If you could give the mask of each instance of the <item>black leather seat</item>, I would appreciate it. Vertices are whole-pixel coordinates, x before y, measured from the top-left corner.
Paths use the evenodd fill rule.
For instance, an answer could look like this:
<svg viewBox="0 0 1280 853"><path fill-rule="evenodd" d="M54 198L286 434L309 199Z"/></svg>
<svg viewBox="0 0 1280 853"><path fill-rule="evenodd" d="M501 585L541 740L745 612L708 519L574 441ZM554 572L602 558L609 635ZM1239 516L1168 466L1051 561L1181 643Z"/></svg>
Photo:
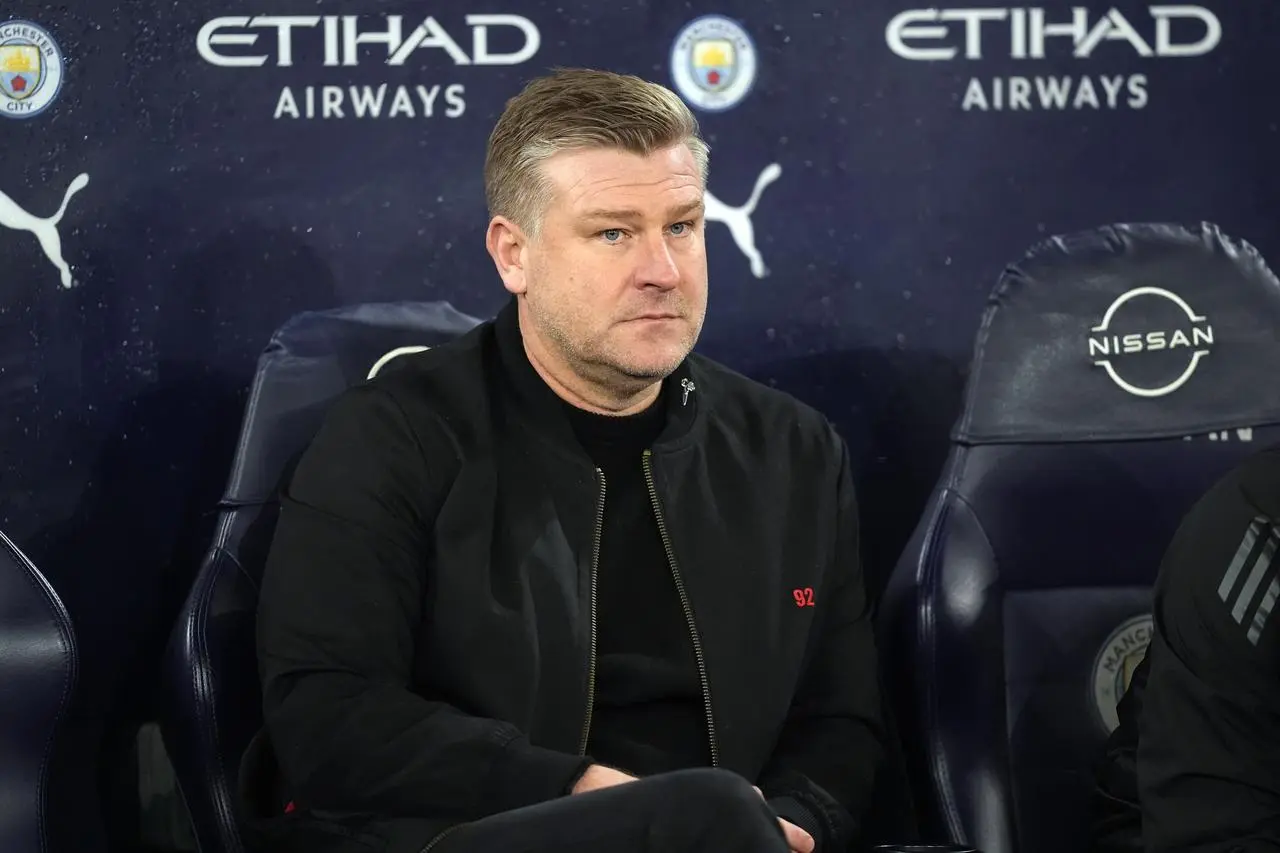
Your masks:
<svg viewBox="0 0 1280 853"><path fill-rule="evenodd" d="M1183 514L1214 481L1247 454L1280 439L1280 285L1255 252L1206 224L1195 227L1141 225L1108 227L1045 241L1004 272L984 314L948 462L922 520L888 584L880 616L884 665L922 807L923 834L973 845L989 853L1075 853L1087 849L1093 765L1115 720L1115 705L1149 641L1149 593L1162 554Z"/></svg>
<svg viewBox="0 0 1280 853"><path fill-rule="evenodd" d="M51 823L61 818L51 806L50 779L77 679L78 657L71 617L53 587L12 541L0 532L0 849L7 853L43 853L50 848Z"/></svg>
<svg viewBox="0 0 1280 853"><path fill-rule="evenodd" d="M254 625L259 580L278 511L276 495L280 481L314 434L330 401L347 387L362 381L398 354L440 344L472 329L479 321L440 303L392 303L363 305L298 315L277 331L261 357L251 391L215 537L181 613L166 652L162 732L202 853L241 853L245 848L241 833L238 773L243 753L261 722L261 696L256 662Z"/></svg>

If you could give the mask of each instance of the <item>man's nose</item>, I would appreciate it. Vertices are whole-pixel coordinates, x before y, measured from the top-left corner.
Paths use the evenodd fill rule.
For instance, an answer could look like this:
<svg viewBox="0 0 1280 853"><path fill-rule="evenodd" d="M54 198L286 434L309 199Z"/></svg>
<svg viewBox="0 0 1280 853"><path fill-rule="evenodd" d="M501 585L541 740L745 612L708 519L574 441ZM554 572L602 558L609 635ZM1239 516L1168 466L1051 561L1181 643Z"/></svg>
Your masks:
<svg viewBox="0 0 1280 853"><path fill-rule="evenodd" d="M642 254L636 276L637 283L642 286L666 289L674 288L680 282L680 271L665 235L645 240L641 250Z"/></svg>

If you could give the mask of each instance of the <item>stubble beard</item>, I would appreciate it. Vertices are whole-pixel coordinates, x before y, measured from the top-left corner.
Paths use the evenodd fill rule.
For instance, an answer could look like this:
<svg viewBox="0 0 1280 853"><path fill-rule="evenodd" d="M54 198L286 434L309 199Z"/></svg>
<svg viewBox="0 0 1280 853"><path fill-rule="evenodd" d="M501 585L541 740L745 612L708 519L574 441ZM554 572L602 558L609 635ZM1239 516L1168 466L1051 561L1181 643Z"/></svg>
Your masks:
<svg viewBox="0 0 1280 853"><path fill-rule="evenodd" d="M672 365L638 365L607 340L583 341L572 334L566 326L544 312L535 310L533 314L543 337L569 369L580 377L621 397L632 395L665 378L678 366L679 359Z"/></svg>

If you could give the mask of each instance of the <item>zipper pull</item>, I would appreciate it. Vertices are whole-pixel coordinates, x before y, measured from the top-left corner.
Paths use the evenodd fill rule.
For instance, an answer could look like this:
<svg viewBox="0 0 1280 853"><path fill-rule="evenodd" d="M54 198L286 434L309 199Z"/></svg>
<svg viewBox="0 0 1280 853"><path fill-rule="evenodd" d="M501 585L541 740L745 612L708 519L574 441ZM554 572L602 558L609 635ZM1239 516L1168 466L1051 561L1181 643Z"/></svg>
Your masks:
<svg viewBox="0 0 1280 853"><path fill-rule="evenodd" d="M689 394L695 390L696 386L689 378L683 378L681 381L681 386L683 390L682 401L682 405L687 406Z"/></svg>

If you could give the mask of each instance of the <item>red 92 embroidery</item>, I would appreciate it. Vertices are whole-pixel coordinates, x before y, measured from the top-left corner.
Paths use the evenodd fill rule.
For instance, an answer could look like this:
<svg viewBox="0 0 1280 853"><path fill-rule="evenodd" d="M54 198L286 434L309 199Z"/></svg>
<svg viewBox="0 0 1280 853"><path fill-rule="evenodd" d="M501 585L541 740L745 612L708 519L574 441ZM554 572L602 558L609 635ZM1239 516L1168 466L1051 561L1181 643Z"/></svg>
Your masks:
<svg viewBox="0 0 1280 853"><path fill-rule="evenodd" d="M807 587L803 588L797 588L791 591L797 607L815 607L814 595L814 591L812 587Z"/></svg>

